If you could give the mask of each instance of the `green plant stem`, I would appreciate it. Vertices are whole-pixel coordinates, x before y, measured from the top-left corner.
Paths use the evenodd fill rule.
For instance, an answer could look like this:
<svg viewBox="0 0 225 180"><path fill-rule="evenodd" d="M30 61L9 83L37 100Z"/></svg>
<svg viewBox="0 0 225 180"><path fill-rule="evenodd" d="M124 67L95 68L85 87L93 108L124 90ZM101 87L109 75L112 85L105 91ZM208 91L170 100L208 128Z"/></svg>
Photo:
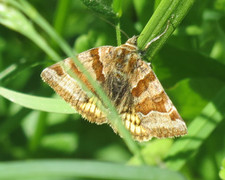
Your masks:
<svg viewBox="0 0 225 180"><path fill-rule="evenodd" d="M121 37L120 22L120 18L122 15L122 1L120 0L113 0L113 2L112 6L114 11L116 15L116 34L117 42L117 46L120 46L121 44Z"/></svg>
<svg viewBox="0 0 225 180"><path fill-rule="evenodd" d="M195 1L196 0L162 0L160 4L158 6L154 13L141 33L138 39L138 47L143 51L146 45L146 44L159 35L164 31L169 21L169 27L165 34L158 40L157 41L153 43L152 48L151 45L147 52L147 56L148 60L151 60L163 45L168 38L173 32L183 19Z"/></svg>
<svg viewBox="0 0 225 180"><path fill-rule="evenodd" d="M71 0L59 0L57 6L55 14L54 23L54 27L55 31L59 34L62 34L62 30L63 31L67 16L68 12L69 12Z"/></svg>
<svg viewBox="0 0 225 180"><path fill-rule="evenodd" d="M116 24L116 31L117 45L120 46L121 44L121 38L120 25L120 20L119 19L115 20L117 21Z"/></svg>

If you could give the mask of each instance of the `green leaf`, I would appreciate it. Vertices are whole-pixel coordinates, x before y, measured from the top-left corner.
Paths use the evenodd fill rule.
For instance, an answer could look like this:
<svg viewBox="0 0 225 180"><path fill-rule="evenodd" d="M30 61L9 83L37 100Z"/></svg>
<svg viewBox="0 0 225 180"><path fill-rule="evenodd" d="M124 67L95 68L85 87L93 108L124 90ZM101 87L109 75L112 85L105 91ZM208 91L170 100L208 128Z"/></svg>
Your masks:
<svg viewBox="0 0 225 180"><path fill-rule="evenodd" d="M61 113L72 114L77 112L72 108L66 102L61 99L57 99L40 97L31 95L28 95L14 91L1 87L0 88L0 95L11 101L24 107L37 110L50 112Z"/></svg>
<svg viewBox="0 0 225 180"><path fill-rule="evenodd" d="M30 179L38 177L49 177L53 178L60 177L72 177L70 178L79 177L87 178L108 179L127 179L132 180L136 179L147 180L185 180L179 173L164 169L154 167L146 166L130 166L119 164L98 162L94 161L69 160L46 160L44 161L38 160L36 161L32 161L8 162L0 163L0 179L19 179L30 178Z"/></svg>
<svg viewBox="0 0 225 180"><path fill-rule="evenodd" d="M168 138L169 139L156 139L152 140L146 144L142 150L141 151L143 158L144 156L145 162L149 165L159 165L163 162L163 158L167 155L168 151L171 147L173 143L173 140ZM139 159L135 156L134 156L129 160L128 164L135 165L133 164L138 165L136 164L140 165L141 163Z"/></svg>
<svg viewBox="0 0 225 180"><path fill-rule="evenodd" d="M154 70L158 77L160 77L160 81L166 85L163 87L170 87L175 85L175 83L187 78L214 78L219 80L223 82L225 82L225 65L213 59L196 52L181 49L170 46L167 45L161 49L159 56L158 56L154 59L152 63L154 68Z"/></svg>
<svg viewBox="0 0 225 180"><path fill-rule="evenodd" d="M207 104L224 85L224 83L214 78L191 78L189 79L185 79L181 81L178 82L175 86L171 88L166 91L171 98L173 102L176 106L179 112L185 121L190 120L196 117L202 110ZM185 101L184 99L185 96ZM194 104L194 109L193 107Z"/></svg>
<svg viewBox="0 0 225 180"><path fill-rule="evenodd" d="M208 103L202 111L200 115L196 117L193 121L188 127L188 135L185 136L177 140L172 147L165 160L166 160L167 167L174 170L180 170L187 161L189 158L193 156L204 141L212 132L223 119L224 119L225 111L224 106L225 108L225 87L224 87L220 89L220 90L216 95L212 101Z"/></svg>
<svg viewBox="0 0 225 180"><path fill-rule="evenodd" d="M113 2L112 7L114 11L116 14L117 18L120 18L122 15L122 1L120 0L113 0Z"/></svg>
<svg viewBox="0 0 225 180"><path fill-rule="evenodd" d="M54 133L56 134L51 134L43 137L41 142L41 146L46 149L48 149L54 151L60 152L66 154L72 154L77 150L78 146L78 140L77 136L73 133Z"/></svg>
<svg viewBox="0 0 225 180"><path fill-rule="evenodd" d="M116 15L112 7L113 5L113 0L106 0L108 1L102 0L81 0L87 7L96 12L110 17L116 17Z"/></svg>

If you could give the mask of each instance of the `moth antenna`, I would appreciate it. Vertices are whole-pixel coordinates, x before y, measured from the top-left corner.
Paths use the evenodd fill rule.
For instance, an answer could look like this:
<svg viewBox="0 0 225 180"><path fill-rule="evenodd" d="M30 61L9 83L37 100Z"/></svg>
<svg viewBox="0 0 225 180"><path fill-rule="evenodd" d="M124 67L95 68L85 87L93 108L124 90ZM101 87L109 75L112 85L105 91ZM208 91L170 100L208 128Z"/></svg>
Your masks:
<svg viewBox="0 0 225 180"><path fill-rule="evenodd" d="M152 43L156 41L162 37L167 31L169 27L170 23L170 20L168 20L167 25L165 29L161 34L154 38L149 42L147 44L144 49L144 51L146 51Z"/></svg>
<svg viewBox="0 0 225 180"><path fill-rule="evenodd" d="M99 18L107 23L116 29L117 29L116 25L112 23L106 19L100 16L99 17ZM126 36L127 39L129 39L129 35L128 37L127 32L126 34L123 30L119 29L120 32L125 36Z"/></svg>

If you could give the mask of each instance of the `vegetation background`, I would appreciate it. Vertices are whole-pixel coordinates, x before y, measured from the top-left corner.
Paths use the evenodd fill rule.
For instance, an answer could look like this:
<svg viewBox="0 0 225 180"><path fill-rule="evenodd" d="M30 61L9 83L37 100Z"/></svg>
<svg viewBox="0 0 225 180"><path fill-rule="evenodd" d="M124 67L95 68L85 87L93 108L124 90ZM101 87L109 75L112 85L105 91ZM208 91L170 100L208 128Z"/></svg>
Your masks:
<svg viewBox="0 0 225 180"><path fill-rule="evenodd" d="M224 134L225 92L225 0L207 0L203 1L187 0L113 0L106 1L100 0L50 0L46 1L30 0L0 0L0 161L0 179L163 179L173 179L208 180L225 179L225 138ZM188 126L188 135L182 138L161 140L155 139L145 143L130 142L129 136L124 140L112 132L111 128L106 125L98 126L85 121L60 99L55 94L40 78L41 71L48 66L71 55L71 51L78 53L91 48L106 45L112 45L116 46L126 41L126 35L120 33L119 28L130 37L141 34L138 43L140 48L164 30L169 19L171 23L167 33L158 41L151 46L146 60L151 62L155 72L183 118ZM57 34L64 38L62 40ZM67 46L66 41L72 49Z"/></svg>

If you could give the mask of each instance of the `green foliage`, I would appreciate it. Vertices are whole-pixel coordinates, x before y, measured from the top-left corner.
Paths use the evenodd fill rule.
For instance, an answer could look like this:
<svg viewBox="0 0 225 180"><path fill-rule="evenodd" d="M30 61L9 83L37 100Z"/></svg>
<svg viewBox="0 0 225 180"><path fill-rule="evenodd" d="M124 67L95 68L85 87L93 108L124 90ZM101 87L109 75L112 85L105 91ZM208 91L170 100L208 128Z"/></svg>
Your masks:
<svg viewBox="0 0 225 180"><path fill-rule="evenodd" d="M222 163L222 169L220 170L220 174L219 174L221 179L225 180L223 179L225 179L225 158Z"/></svg>
<svg viewBox="0 0 225 180"><path fill-rule="evenodd" d="M109 179L184 179L180 172L188 179L219 179L219 176L224 179L224 160L220 171L221 162L225 155L224 133L225 101L225 37L224 10L225 0L206 1L182 0L157 0L153 1L145 0L122 1L118 0L105 1L99 0L73 0L54 1L20 0L1 0L0 6L0 131L0 179L42 179L72 179L76 178ZM76 112L60 99L49 98L55 93L40 80L40 72L47 66L68 56L74 57L75 51L79 52L102 45L119 45L128 38L121 34L120 29L130 36L139 35L138 45L142 50L149 41L164 31L168 23L169 28L161 38L151 44L145 57L152 62L153 68L181 115L188 125L188 135L174 140L170 139L162 140L154 139L148 142L139 144L133 141L122 126L121 129L125 142L107 126L98 126L85 121L77 114L69 115ZM90 77L90 81L97 89L97 93L101 94L107 105L113 111L112 121L118 118L110 103L96 83ZM131 167L123 164L136 165L143 165ZM74 46L72 50L66 42ZM33 159L31 162L23 161L28 159ZM161 165L169 169L160 169ZM62 160L70 157L70 161ZM49 160L55 157L59 160ZM49 159L43 161L34 159ZM83 159L92 159L92 161L87 161ZM97 161L111 161L107 163Z"/></svg>
<svg viewBox="0 0 225 180"><path fill-rule="evenodd" d="M87 7L94 11L102 14L108 16L115 17L116 15L113 9L113 0L106 0L108 1L100 0L93 1L91 0L81 0Z"/></svg>

